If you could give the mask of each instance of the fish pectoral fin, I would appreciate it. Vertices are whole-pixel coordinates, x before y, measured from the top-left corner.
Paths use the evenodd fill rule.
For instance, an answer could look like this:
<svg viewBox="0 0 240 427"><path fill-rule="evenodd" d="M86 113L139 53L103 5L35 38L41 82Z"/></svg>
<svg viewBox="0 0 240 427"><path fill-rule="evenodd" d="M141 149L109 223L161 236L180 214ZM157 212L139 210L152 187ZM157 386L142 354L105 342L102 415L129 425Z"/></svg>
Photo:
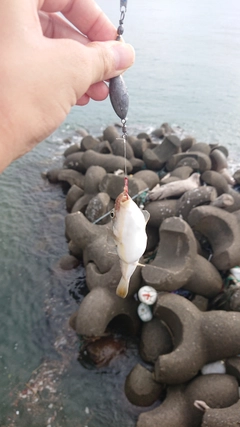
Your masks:
<svg viewBox="0 0 240 427"><path fill-rule="evenodd" d="M137 266L144 267L146 266L146 264L142 264L138 262L137 265Z"/></svg>
<svg viewBox="0 0 240 427"><path fill-rule="evenodd" d="M127 296L129 284L129 280L126 279L122 276L116 290L116 293L119 297L124 298Z"/></svg>
<svg viewBox="0 0 240 427"><path fill-rule="evenodd" d="M147 223L148 222L150 217L150 213L148 211L144 210L142 210L143 215L145 220L146 225Z"/></svg>

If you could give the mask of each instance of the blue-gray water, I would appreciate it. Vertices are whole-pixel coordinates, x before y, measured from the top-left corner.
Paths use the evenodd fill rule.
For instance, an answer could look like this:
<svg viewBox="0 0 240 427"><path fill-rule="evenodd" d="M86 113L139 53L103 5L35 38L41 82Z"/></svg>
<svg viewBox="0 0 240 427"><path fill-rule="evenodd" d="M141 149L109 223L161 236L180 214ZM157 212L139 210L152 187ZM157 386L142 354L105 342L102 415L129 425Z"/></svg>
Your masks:
<svg viewBox="0 0 240 427"><path fill-rule="evenodd" d="M65 196L60 186L52 186L41 178L41 172L61 164L64 147L62 139L78 126L83 126L96 135L101 134L104 127L117 121L108 100L101 103L93 102L83 108L73 108L65 123L56 133L32 152L9 167L0 177L0 272L0 317L1 321L0 340L0 426L4 426L101 427L134 427L139 411L127 402L123 392L124 377L135 363L137 357L134 350L128 350L109 368L98 370L85 370L77 361L78 343L67 327L68 317L77 307L69 292L69 288L79 281L80 269L72 272L61 272L57 263L60 257L68 252L64 232ZM240 4L238 0L201 0L155 0L141 1L129 0L125 23L124 39L133 44L136 51L136 64L124 74L130 96L130 107L128 117L129 128L133 131L148 130L158 126L165 121L178 125L197 137L198 141L219 142L227 146L230 152L229 164L232 170L240 167L239 147L240 143L239 119L240 111ZM36 401L29 406L24 399L19 399L19 392L30 390L26 384L33 378L40 383L46 372L51 373L54 365L59 375L58 379L49 385L57 391L46 396L36 393ZM99 4L117 25L119 17L119 1L100 0ZM60 340L65 337L68 341L59 346Z"/></svg>

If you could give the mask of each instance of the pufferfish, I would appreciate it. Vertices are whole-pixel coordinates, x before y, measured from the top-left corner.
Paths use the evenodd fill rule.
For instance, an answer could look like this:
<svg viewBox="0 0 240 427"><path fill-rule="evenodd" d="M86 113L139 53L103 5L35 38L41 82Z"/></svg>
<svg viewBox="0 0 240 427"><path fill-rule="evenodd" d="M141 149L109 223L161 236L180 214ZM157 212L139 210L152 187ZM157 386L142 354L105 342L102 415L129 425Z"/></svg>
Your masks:
<svg viewBox="0 0 240 427"><path fill-rule="evenodd" d="M146 248L147 242L146 225L150 216L149 212L141 210L129 195L127 191L124 190L116 199L114 208L111 215L113 220L113 235L120 261L122 276L116 290L117 295L123 298L127 296L130 279L136 268L140 259Z"/></svg>

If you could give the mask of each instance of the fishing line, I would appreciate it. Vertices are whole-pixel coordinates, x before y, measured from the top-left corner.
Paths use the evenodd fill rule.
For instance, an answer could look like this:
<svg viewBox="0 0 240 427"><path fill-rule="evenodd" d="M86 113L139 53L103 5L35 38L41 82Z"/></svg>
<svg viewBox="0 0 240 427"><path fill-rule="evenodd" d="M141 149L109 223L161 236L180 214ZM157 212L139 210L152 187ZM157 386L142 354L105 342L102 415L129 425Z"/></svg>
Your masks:
<svg viewBox="0 0 240 427"><path fill-rule="evenodd" d="M128 183L127 166L127 147L126 149L127 141L127 134L126 123L126 119L123 119L121 120L122 124L122 136L123 140L124 156L124 191L127 195L128 193Z"/></svg>
<svg viewBox="0 0 240 427"><path fill-rule="evenodd" d="M126 86L122 76L121 75L110 79L109 85L109 94L113 109L121 120L122 126L122 133L124 157L124 193L128 196L128 187L127 164L127 150L126 146L127 142L127 130L126 125L128 108L129 104L129 98ZM119 25L117 31L117 36L116 40L121 41L121 37L124 31L123 25L127 8L127 0L120 0L120 14Z"/></svg>

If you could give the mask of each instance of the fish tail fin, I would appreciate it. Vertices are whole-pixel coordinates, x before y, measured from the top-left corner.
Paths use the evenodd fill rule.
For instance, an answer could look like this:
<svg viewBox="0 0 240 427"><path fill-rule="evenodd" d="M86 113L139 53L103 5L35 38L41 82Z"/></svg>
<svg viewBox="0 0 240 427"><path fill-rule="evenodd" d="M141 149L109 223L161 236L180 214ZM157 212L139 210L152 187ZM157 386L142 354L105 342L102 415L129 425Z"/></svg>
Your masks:
<svg viewBox="0 0 240 427"><path fill-rule="evenodd" d="M122 276L116 290L116 293L119 297L124 298L127 296L129 284L129 280L126 279Z"/></svg>

